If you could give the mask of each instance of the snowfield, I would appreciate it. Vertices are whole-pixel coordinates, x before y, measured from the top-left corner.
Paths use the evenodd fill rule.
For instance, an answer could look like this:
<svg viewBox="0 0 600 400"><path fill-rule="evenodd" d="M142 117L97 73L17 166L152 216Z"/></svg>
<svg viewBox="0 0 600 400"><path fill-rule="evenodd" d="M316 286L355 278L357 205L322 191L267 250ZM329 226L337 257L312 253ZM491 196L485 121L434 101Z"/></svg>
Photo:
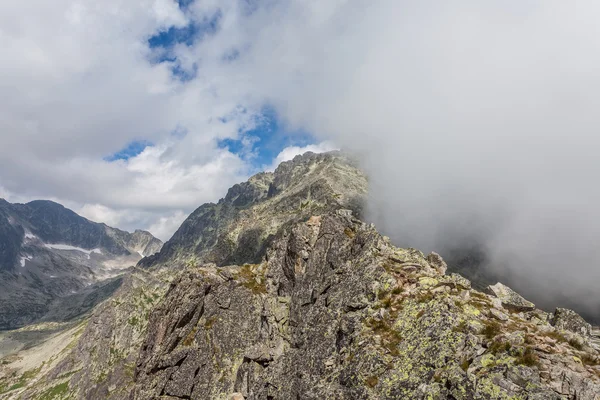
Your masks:
<svg viewBox="0 0 600 400"><path fill-rule="evenodd" d="M90 250L85 249L69 245L63 244L45 244L45 247L52 249L59 250L74 251L78 251L84 253L88 256L88 260L89 259L92 253L101 254L103 254L101 250L97 248Z"/></svg>

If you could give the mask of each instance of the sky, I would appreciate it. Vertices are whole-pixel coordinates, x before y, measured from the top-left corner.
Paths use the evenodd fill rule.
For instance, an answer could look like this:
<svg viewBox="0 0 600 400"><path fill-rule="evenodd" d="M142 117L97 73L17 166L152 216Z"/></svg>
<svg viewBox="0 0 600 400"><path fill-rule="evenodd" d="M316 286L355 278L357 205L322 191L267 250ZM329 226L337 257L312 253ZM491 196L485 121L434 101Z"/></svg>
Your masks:
<svg viewBox="0 0 600 400"><path fill-rule="evenodd" d="M64 0L3 3L0 7L0 91L0 195L14 201L51 197L89 218L127 229L144 228L166 240L192 209L207 201L217 201L232 184L305 150L345 149L358 157L371 181L368 218L399 244L441 251L475 241L488 251L491 263L522 286L537 287L542 296L578 296L596 308L600 303L594 291L600 279L598 240L600 232L599 144L600 94L600 4L594 1L526 0L455 1L357 0L106 0L101 2Z"/></svg>

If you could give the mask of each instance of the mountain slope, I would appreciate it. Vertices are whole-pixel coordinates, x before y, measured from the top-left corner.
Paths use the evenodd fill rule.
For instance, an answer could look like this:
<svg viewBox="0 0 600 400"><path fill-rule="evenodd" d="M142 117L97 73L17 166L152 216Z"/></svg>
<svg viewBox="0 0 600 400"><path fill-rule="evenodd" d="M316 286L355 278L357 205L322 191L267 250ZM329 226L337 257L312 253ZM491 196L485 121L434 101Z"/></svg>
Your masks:
<svg viewBox="0 0 600 400"><path fill-rule="evenodd" d="M142 260L139 266L146 267L163 265L180 266L190 262L212 262L221 265L260 261L275 234L296 222L316 213L322 213L340 208L350 209L360 214L367 192L367 179L350 158L339 152L317 154L308 152L278 166L274 173L261 173L252 177L246 182L233 186L217 204L209 203L202 205L190 215L157 255Z"/></svg>
<svg viewBox="0 0 600 400"><path fill-rule="evenodd" d="M87 220L59 204L49 201L35 201L25 204L12 204L0 199L0 300L4 306L0 309L0 330L19 327L43 317L58 299L85 292L93 297L94 290L102 286L98 283L122 273L123 269L134 265L142 256L158 251L163 244L148 232L138 231L132 234ZM55 308L52 313L56 318L60 313L60 308Z"/></svg>
<svg viewBox="0 0 600 400"><path fill-rule="evenodd" d="M361 222L351 210L365 197L366 179L345 156L335 153L316 156L311 153L284 164L273 174L263 174L233 188L220 203L204 205L194 212L159 255L144 259L124 281L119 290L78 327L44 361L25 365L17 358L0 361L0 392L8 399L68 398L81 399L403 399L598 399L600 395L600 348L589 325L573 312L559 309L553 314L546 313L499 284L485 293L473 289L470 282L457 274L447 275L445 262L436 254L425 256L417 250L396 248L371 225Z"/></svg>

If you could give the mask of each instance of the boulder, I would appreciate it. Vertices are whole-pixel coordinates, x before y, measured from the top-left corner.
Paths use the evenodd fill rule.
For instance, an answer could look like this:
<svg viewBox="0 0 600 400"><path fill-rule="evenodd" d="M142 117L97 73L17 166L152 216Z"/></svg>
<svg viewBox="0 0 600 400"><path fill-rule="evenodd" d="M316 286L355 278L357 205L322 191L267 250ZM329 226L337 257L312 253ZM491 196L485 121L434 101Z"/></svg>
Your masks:
<svg viewBox="0 0 600 400"><path fill-rule="evenodd" d="M581 335L587 337L591 336L592 329L591 324L587 323L581 316L574 311L569 309L563 308L556 308L556 309L550 321L552 325L559 329L567 330Z"/></svg>
<svg viewBox="0 0 600 400"><path fill-rule="evenodd" d="M489 293L499 299L502 303L503 307L513 311L531 311L535 310L535 305L521 296L510 288L509 287L498 282L496 285L489 285L486 289Z"/></svg>
<svg viewBox="0 0 600 400"><path fill-rule="evenodd" d="M439 274L444 275L447 269L447 265L440 255L434 252L431 252L426 258L431 267L433 267Z"/></svg>

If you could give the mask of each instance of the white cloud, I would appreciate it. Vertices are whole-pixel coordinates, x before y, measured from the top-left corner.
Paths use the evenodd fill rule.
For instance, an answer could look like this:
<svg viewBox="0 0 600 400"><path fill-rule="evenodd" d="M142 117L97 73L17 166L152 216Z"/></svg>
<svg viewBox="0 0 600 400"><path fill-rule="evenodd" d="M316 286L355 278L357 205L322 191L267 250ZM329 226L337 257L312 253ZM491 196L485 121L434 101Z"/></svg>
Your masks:
<svg viewBox="0 0 600 400"><path fill-rule="evenodd" d="M168 215L162 216L151 225L147 228L157 237L164 241L168 240L172 235L180 226L187 217L190 214L181 210L177 210Z"/></svg>
<svg viewBox="0 0 600 400"><path fill-rule="evenodd" d="M457 2L379 0L366 3L346 0L194 1L185 15L171 2L109 0L98 3L61 0L54 2L4 2L0 7L0 84L3 94L0 104L0 173L4 190L23 196L49 197L111 209L104 217L126 222L125 210L135 210L136 220L169 232L181 216L206 200L215 200L231 183L243 179L248 170L243 159L215 146L216 139L240 138L240 132L252 126L263 105L273 106L288 129L305 129L358 154L369 174L373 190L373 219L400 242L436 249L473 236L491 247L497 261L518 266L520 271L544 271L544 282L564 280L574 293L599 279L594 238L598 237L600 191L595 184L600 161L597 156L600 95L600 27L596 20L600 5L590 0L578 2L577 7L560 0ZM167 65L148 62L158 54L147 47L147 39L156 32L191 21L210 21L218 10L221 16L216 31L191 45L177 45L171 52L179 68L197 75L185 83L173 78ZM147 139L157 145L127 162L107 163L101 159L136 139ZM182 139L170 135L175 129L188 132ZM286 149L280 159L296 151Z"/></svg>
<svg viewBox="0 0 600 400"><path fill-rule="evenodd" d="M340 150L332 142L328 141L324 141L320 143L313 144L301 147L299 146L289 146L283 149L277 156L273 161L271 165L265 168L266 171L274 171L277 166L282 162L292 160L295 156L309 152L320 153L335 150Z"/></svg>

